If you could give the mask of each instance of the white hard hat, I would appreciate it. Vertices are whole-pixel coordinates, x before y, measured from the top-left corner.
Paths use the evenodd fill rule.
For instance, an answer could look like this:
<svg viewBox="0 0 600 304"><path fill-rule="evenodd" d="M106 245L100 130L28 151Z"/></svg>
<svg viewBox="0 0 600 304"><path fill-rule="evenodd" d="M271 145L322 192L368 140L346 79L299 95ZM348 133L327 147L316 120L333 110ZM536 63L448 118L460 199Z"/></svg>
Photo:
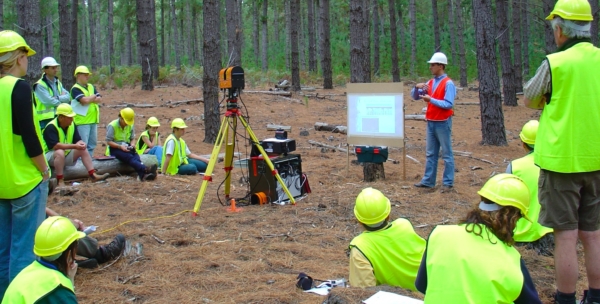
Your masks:
<svg viewBox="0 0 600 304"><path fill-rule="evenodd" d="M448 63L446 55L440 52L435 52L437 53L434 53L430 60L429 59L428 63L437 63L447 65Z"/></svg>
<svg viewBox="0 0 600 304"><path fill-rule="evenodd" d="M60 64L52 57L46 57L42 59L41 63L41 67L42 69L45 67L60 66Z"/></svg>

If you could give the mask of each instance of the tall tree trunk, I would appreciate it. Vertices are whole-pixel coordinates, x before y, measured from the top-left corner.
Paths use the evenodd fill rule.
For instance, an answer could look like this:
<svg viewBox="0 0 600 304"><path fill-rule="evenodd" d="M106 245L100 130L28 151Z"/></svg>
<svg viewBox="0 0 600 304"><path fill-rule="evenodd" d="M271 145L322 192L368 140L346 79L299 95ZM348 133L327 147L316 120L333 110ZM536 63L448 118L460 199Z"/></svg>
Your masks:
<svg viewBox="0 0 600 304"><path fill-rule="evenodd" d="M71 40L76 40L76 34L74 39L71 37L72 33L72 27L76 28L77 20L71 20L72 16L71 12L74 8L72 7L73 3L70 1L58 1L59 29L60 56L61 70L63 71L62 76L62 82L64 87L70 89L75 82L73 72L75 70L77 62L77 49L73 47Z"/></svg>
<svg viewBox="0 0 600 304"><path fill-rule="evenodd" d="M405 66L406 60L406 39L403 14L403 7L400 3L397 7L398 15L398 19L399 29L398 29L400 37L399 45L400 47L400 55L399 57L403 60L399 62L400 72L401 73L403 72L401 71L406 71L406 64Z"/></svg>
<svg viewBox="0 0 600 304"><path fill-rule="evenodd" d="M392 68L391 73L392 71L393 82L401 82L400 75L399 67L398 48L397 34L396 17L396 11L395 0L388 0L388 8L390 20L390 26L391 48L391 62Z"/></svg>
<svg viewBox="0 0 600 304"><path fill-rule="evenodd" d="M590 4L592 13L593 13L593 21L591 22L591 26L590 30L592 43L596 46L598 46L598 38L599 40L598 33L599 33L598 28L598 21L599 15L598 11L599 9L598 0L588 0Z"/></svg>
<svg viewBox="0 0 600 304"><path fill-rule="evenodd" d="M417 50L416 25L416 11L415 0L409 0L409 23L411 38L411 54L410 73L414 78L415 74L416 54Z"/></svg>
<svg viewBox="0 0 600 304"><path fill-rule="evenodd" d="M125 60L124 65L131 66L133 62L133 46L131 24L131 20L127 17L123 20L124 24L125 46L125 50L124 54ZM139 27L137 31L138 33L138 43L140 40L140 31ZM140 0L136 0L136 5L140 7L139 1ZM138 20L138 28L140 24L140 20ZM139 53L143 53L142 52L141 46ZM138 16L141 12L137 12ZM139 63L143 66L143 62ZM142 9L146 9L145 7Z"/></svg>
<svg viewBox="0 0 600 304"><path fill-rule="evenodd" d="M156 36L155 13L154 1L140 0L136 0L137 31L137 35L139 46L139 61L141 65L142 73L142 90L152 91L154 87L153 84L153 74L151 62L156 62L159 60L155 56L152 45L156 43Z"/></svg>
<svg viewBox="0 0 600 304"><path fill-rule="evenodd" d="M41 50L43 43L41 23L41 15L40 6L38 2L34 0L17 0L17 10L18 26L22 29L21 34L29 46L34 50ZM27 73L25 78L31 83L37 82L41 75L41 71L39 67L39 62L41 62L42 54L38 53L37 54L29 58L29 63Z"/></svg>
<svg viewBox="0 0 600 304"><path fill-rule="evenodd" d="M185 12L183 16L185 19L185 31L187 39L184 39L185 43L186 52L188 60L188 66L194 66L194 57L193 42L192 27L194 21L191 16L192 10L190 4L190 0L185 0Z"/></svg>
<svg viewBox="0 0 600 304"><path fill-rule="evenodd" d="M438 17L437 0L431 0L432 6L433 27L434 37L434 52L437 52L441 50L441 43L439 25Z"/></svg>
<svg viewBox="0 0 600 304"><path fill-rule="evenodd" d="M300 24L299 20L300 16L300 0L290 0L291 25L290 23L291 31L290 35L291 51L291 57L292 89L294 91L300 91L301 87L300 82L299 53L299 32Z"/></svg>
<svg viewBox="0 0 600 304"><path fill-rule="evenodd" d="M365 83L367 80L364 61L370 61L368 50L366 49L367 42L363 41L369 37L364 33L368 26L365 19L366 14L365 12L366 8L363 0L350 0L350 59L351 81L353 83Z"/></svg>
<svg viewBox="0 0 600 304"><path fill-rule="evenodd" d="M252 3L253 29L252 38L254 58L254 64L257 68L259 65L260 52L259 37L260 33L259 22L259 2L260 1L256 0L252 2Z"/></svg>
<svg viewBox="0 0 600 304"><path fill-rule="evenodd" d="M320 45L321 61L321 65L323 80L323 85L324 89L333 89L332 76L331 42L330 41L330 5L329 0L319 0L320 2L319 8L320 30Z"/></svg>
<svg viewBox="0 0 600 304"><path fill-rule="evenodd" d="M510 47L511 43L510 36L510 30L508 18L508 0L496 0L496 15L497 19L496 23L497 29L497 34L499 38L499 46L502 71L502 85L504 101L504 105L511 106L517 106L515 79L514 74Z"/></svg>
<svg viewBox="0 0 600 304"><path fill-rule="evenodd" d="M364 23L366 26L361 34L363 35L362 41L364 45L363 47L365 56L365 60L363 62L364 80L363 82L367 83L371 82L371 33L372 28L370 18L371 17L370 12L370 0L363 0L363 5L362 3L364 17Z"/></svg>
<svg viewBox="0 0 600 304"><path fill-rule="evenodd" d="M178 29L176 14L175 0L170 0L171 18L172 36L171 43L173 46L175 50L175 63L177 71L181 71L181 61L180 57L181 47L179 40Z"/></svg>
<svg viewBox="0 0 600 304"><path fill-rule="evenodd" d="M478 75L480 83L479 90L479 95L481 111L482 135L482 144L500 146L507 145L502 106L495 48L495 41L494 20L489 16L493 16L490 0L473 0L473 17L476 39L476 44Z"/></svg>
<svg viewBox="0 0 600 304"><path fill-rule="evenodd" d="M199 6L195 5L193 5L192 12L192 21L193 34L192 32L193 37L191 38L193 43L194 57L194 63L197 64L201 65L202 64L201 59L201 57L200 52L201 54L199 39L199 33L198 26L199 28L199 23L194 20L199 20L198 15L198 10Z"/></svg>
<svg viewBox="0 0 600 304"><path fill-rule="evenodd" d="M456 31L456 23L464 21L455 19L454 12L453 3L452 5L453 0L447 0L448 20L448 26L449 36L451 48L451 61L455 66L458 60L456 49L456 38L459 34Z"/></svg>
<svg viewBox="0 0 600 304"><path fill-rule="evenodd" d="M237 5L237 0L225 0L226 4L227 34L228 55L229 59L228 66L236 66L241 65L241 51L238 47L238 40L240 37L238 31L240 30L238 27L238 19L236 18L237 14L236 14L238 3Z"/></svg>
<svg viewBox="0 0 600 304"><path fill-rule="evenodd" d="M91 61L91 66L92 70L98 69L100 65L99 62L99 58L97 48L98 50L97 43L97 31L96 22L97 14L95 11L96 6L94 1L100 1L98 0L87 0L88 17L90 36Z"/></svg>
<svg viewBox="0 0 600 304"><path fill-rule="evenodd" d="M306 51L305 35L306 31L304 29L305 17L304 10L300 10L300 4L298 4L298 10L300 15L297 17L299 21L298 22L298 31L299 51L300 69L304 70L308 69L306 67L306 54L305 49Z"/></svg>
<svg viewBox="0 0 600 304"><path fill-rule="evenodd" d="M458 44L458 53L460 64L460 86L464 88L468 85L467 73L467 69L466 52L464 42L464 30L463 28L464 22L462 18L462 10L461 1L457 0L449 0L454 3L453 5L456 18L457 31L456 35Z"/></svg>
<svg viewBox="0 0 600 304"><path fill-rule="evenodd" d="M521 12L522 30L521 35L522 33L522 44L523 50L522 48L523 54L522 52L523 58L523 74L528 76L529 72L529 22L527 13L528 7L528 0L521 0Z"/></svg>
<svg viewBox="0 0 600 304"><path fill-rule="evenodd" d="M203 91L205 122L205 137L204 142L211 143L215 143L219 130L220 123L219 102L219 94L218 75L222 66L221 57L221 53L219 19L220 12L219 5L220 0L203 0L203 35L204 39L203 44L203 65L204 69L203 80Z"/></svg>
<svg viewBox="0 0 600 304"><path fill-rule="evenodd" d="M316 45L316 41L315 18L315 0L307 0L308 18L308 28L307 26L308 34L308 70L312 72L317 72Z"/></svg>
<svg viewBox="0 0 600 304"><path fill-rule="evenodd" d="M150 19L151 23L149 26L152 32L152 36L149 42L151 47L150 66L152 71L152 75L155 80L159 80L159 62L158 43L157 39L156 16L156 1L149 1L150 9L153 13ZM140 59L142 55L141 48L138 52ZM140 0L135 0L138 1Z"/></svg>
<svg viewBox="0 0 600 304"><path fill-rule="evenodd" d="M379 8L377 0L373 0L372 5L373 12L372 13L373 18L372 22L373 26L373 61L374 75L379 76L380 72L380 27Z"/></svg>
<svg viewBox="0 0 600 304"><path fill-rule="evenodd" d="M236 30L236 37L237 35L236 41L237 49L239 49L240 59L240 65L244 65L242 63L243 50L244 40L243 9L243 0L236 0L238 5L236 7L236 17L238 21L237 27Z"/></svg>
<svg viewBox="0 0 600 304"><path fill-rule="evenodd" d="M160 0L161 13L160 14L160 22L161 26L160 30L161 44L160 59L160 63L161 67L166 65L165 56L165 51L166 53L165 46L165 0Z"/></svg>
<svg viewBox="0 0 600 304"><path fill-rule="evenodd" d="M275 46L277 48L279 48L280 42L280 31L279 20L278 3L282 3L279 1L274 1L272 6L273 14L273 30L274 34Z"/></svg>
<svg viewBox="0 0 600 304"><path fill-rule="evenodd" d="M515 89L518 93L523 91L522 60L522 55L521 30L522 32L521 23L521 0L512 0L512 31L514 59L514 68L513 68L515 85Z"/></svg>
<svg viewBox="0 0 600 304"><path fill-rule="evenodd" d="M53 26L53 15L49 12L47 12L45 25L46 33L46 56L54 57L54 44L53 33L54 35ZM0 0L0 6L2 5Z"/></svg>
<svg viewBox="0 0 600 304"><path fill-rule="evenodd" d="M263 72L268 71L268 25L268 0L263 0L262 6L261 29L261 45L262 49L261 60L261 67Z"/></svg>
<svg viewBox="0 0 600 304"><path fill-rule="evenodd" d="M107 38L108 50L109 70L109 74L113 74L114 72L114 26L113 5L113 1L108 1L108 19Z"/></svg>
<svg viewBox="0 0 600 304"><path fill-rule="evenodd" d="M0 0L0 30L4 30L4 19L3 0Z"/></svg>
<svg viewBox="0 0 600 304"><path fill-rule="evenodd" d="M549 54L553 52L556 48L555 42L554 39L553 31L549 22L544 22L545 34L545 50L546 54ZM544 17L550 14L550 13L553 9L554 5L556 1L552 0L543 0L543 9Z"/></svg>
<svg viewBox="0 0 600 304"><path fill-rule="evenodd" d="M290 62L291 52L290 37L291 39L291 26L290 3L291 0L283 0L284 4L285 24L285 30L286 28L285 35L285 48L286 68L287 70L291 70Z"/></svg>

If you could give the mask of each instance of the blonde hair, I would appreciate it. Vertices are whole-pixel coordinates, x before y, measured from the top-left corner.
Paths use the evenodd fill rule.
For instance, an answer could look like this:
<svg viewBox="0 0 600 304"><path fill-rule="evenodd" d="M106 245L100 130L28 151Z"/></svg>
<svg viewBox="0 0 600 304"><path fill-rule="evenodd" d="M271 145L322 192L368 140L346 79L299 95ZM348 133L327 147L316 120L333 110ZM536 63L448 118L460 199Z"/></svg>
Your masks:
<svg viewBox="0 0 600 304"><path fill-rule="evenodd" d="M4 75L8 73L17 63L17 59L22 55L27 54L27 51L25 47L21 47L13 51L8 52L0 53L0 74Z"/></svg>

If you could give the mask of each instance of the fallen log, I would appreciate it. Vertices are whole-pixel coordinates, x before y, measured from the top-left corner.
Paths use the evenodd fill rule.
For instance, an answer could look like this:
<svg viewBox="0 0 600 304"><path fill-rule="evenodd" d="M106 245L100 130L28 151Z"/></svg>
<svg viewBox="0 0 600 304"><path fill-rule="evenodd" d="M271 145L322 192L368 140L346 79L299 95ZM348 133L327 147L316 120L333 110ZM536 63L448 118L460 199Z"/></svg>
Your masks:
<svg viewBox="0 0 600 304"><path fill-rule="evenodd" d="M110 108L124 108L128 107L139 108L153 108L157 106L153 104L120 104L118 105L108 105L105 107Z"/></svg>
<svg viewBox="0 0 600 304"><path fill-rule="evenodd" d="M126 164L116 159L102 160L93 159L93 165L98 174L103 174L108 173L112 176L123 175L128 175L135 172L133 168ZM73 166L66 166L64 172L64 180L85 179L89 177L88 172L81 161L79 161ZM143 154L145 155L140 155L140 157L145 166L159 165L155 155ZM54 167L51 172L55 173Z"/></svg>
<svg viewBox="0 0 600 304"><path fill-rule="evenodd" d="M169 101L162 106L166 106L171 107L173 106L177 106L183 104L198 103L202 103L205 101L202 99L193 99L189 100L175 101L173 102Z"/></svg>
<svg viewBox="0 0 600 304"><path fill-rule="evenodd" d="M291 97L292 95L292 93L291 92L279 91L243 91L243 93L258 94L276 95L281 96Z"/></svg>
<svg viewBox="0 0 600 304"><path fill-rule="evenodd" d="M405 115L405 120L418 120L425 121L425 115Z"/></svg>
<svg viewBox="0 0 600 304"><path fill-rule="evenodd" d="M275 131L279 129L283 129L285 131L290 132L292 131L292 127L290 126L279 125L271 124L267 124L267 130L270 131Z"/></svg>
<svg viewBox="0 0 600 304"><path fill-rule="evenodd" d="M455 105L480 105L480 103L478 102L459 102L455 103Z"/></svg>
<svg viewBox="0 0 600 304"><path fill-rule="evenodd" d="M335 133L347 134L347 128L346 126L336 125L330 125L326 123L320 122L315 122L314 129L317 131L329 131Z"/></svg>

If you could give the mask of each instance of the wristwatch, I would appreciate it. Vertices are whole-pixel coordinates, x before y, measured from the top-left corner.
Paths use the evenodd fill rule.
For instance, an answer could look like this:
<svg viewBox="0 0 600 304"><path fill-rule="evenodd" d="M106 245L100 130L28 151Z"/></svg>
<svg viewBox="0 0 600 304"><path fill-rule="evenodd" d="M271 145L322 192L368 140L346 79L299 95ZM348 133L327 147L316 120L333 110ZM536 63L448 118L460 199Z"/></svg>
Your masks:
<svg viewBox="0 0 600 304"><path fill-rule="evenodd" d="M48 174L49 174L49 170L50 170L48 166L45 170L46 171L42 171L41 173L43 177L44 176Z"/></svg>

